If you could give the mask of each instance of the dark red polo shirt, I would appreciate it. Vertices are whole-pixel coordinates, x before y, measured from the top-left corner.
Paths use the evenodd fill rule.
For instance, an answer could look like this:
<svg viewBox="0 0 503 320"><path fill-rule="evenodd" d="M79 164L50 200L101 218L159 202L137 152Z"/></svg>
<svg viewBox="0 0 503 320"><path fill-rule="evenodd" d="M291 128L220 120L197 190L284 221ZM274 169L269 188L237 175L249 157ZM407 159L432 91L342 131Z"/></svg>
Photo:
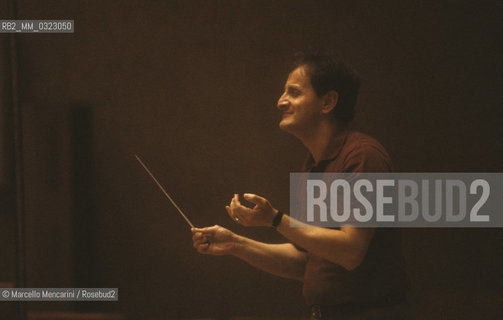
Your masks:
<svg viewBox="0 0 503 320"><path fill-rule="evenodd" d="M364 259L356 269L349 271L314 254L308 252L308 259L304 276L303 294L307 304L332 305L350 302L364 302L381 301L387 297L404 296L409 285L408 278L405 271L400 239L400 230L396 228L377 228ZM315 163L310 155L304 164L303 171L312 172L340 172L344 173L357 172L365 172L372 173L392 171L392 164L389 156L381 144L371 137L361 133L352 131L348 131L336 138L334 150L328 159Z"/></svg>

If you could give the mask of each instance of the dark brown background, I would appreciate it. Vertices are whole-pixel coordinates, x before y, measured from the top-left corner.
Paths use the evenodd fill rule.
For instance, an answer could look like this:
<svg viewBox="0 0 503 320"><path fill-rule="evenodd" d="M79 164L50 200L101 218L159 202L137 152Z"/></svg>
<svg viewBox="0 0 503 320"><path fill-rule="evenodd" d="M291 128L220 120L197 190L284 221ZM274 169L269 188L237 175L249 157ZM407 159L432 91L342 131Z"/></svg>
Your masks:
<svg viewBox="0 0 503 320"><path fill-rule="evenodd" d="M235 192L255 192L269 198L276 207L287 209L289 172L298 170L305 154L304 146L277 128L279 116L275 106L288 72L288 61L294 52L311 44L337 49L364 79L354 127L378 138L391 154L398 172L503 172L502 105L503 8L500 1L375 1L357 4L349 1L37 1L17 0L18 19L75 19L75 34L18 34L19 90L23 122L28 287L119 287L119 303L33 303L29 310L119 311L131 319L165 319L169 318L302 315L305 308L298 283L273 277L230 257L205 257L194 252L188 227L132 157L137 152L197 226L220 224L238 233L269 242L283 241L274 231L239 227L229 220L223 207ZM410 295L416 319L476 319L501 317L503 300L503 231L496 229L404 229L404 252L413 287ZM12 141L8 35L0 35L1 64L2 136L0 239L0 282L15 279ZM0 1L1 18L7 18L7 0Z"/></svg>

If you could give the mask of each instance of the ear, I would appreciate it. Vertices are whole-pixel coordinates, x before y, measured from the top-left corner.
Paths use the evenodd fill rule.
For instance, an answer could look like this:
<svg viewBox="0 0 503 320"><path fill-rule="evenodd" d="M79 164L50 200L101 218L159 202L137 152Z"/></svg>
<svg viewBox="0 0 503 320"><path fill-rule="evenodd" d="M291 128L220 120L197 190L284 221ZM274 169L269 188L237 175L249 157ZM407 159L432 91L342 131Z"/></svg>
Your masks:
<svg viewBox="0 0 503 320"><path fill-rule="evenodd" d="M323 98L323 102L322 111L323 114L327 114L331 112L335 107L337 104L339 96L337 92L333 90L328 91Z"/></svg>

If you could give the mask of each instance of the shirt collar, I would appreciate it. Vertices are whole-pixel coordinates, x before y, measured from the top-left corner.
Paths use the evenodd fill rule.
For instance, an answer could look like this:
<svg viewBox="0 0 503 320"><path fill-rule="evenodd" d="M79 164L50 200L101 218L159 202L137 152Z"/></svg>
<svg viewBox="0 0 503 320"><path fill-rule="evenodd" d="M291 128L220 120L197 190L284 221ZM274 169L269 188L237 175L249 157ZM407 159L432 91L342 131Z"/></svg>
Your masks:
<svg viewBox="0 0 503 320"><path fill-rule="evenodd" d="M340 153L343 147L346 142L349 130L345 130L345 131L338 135L334 137L330 146L332 150L328 155L316 163L315 162L313 156L309 153L307 158L305 162L304 168L309 171L316 167L320 167L320 166L324 167L330 162L336 158Z"/></svg>

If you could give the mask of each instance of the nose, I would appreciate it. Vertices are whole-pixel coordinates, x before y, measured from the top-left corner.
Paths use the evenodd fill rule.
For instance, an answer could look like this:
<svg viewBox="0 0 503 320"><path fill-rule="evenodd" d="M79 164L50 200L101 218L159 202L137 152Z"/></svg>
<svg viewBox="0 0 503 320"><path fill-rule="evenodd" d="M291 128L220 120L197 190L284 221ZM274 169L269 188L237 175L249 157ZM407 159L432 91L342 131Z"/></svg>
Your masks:
<svg viewBox="0 0 503 320"><path fill-rule="evenodd" d="M283 111L287 109L289 104L289 103L285 96L285 92L279 99L277 103L277 107L278 109Z"/></svg>

